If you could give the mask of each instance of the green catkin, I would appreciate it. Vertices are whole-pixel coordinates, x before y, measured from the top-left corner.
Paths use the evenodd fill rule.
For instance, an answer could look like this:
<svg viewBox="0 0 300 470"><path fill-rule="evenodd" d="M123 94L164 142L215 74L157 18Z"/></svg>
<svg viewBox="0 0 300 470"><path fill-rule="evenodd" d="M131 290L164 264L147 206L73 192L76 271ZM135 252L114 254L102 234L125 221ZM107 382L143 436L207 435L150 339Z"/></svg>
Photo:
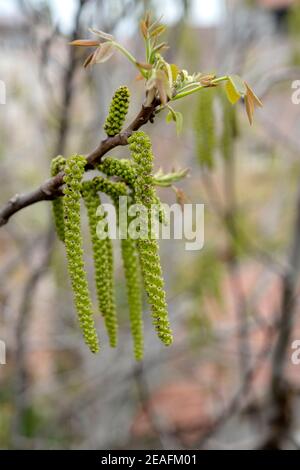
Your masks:
<svg viewBox="0 0 300 470"><path fill-rule="evenodd" d="M137 249L135 240L131 239L127 231L127 238L121 238L121 250L123 262L127 293L131 331L133 340L134 354L137 361L142 360L144 347L142 312L142 291L140 267ZM125 196L125 190L126 186L122 183L114 183L110 182L110 187L104 187L102 182L102 190L106 190L106 193L110 195L115 205L117 211L119 214L119 196ZM122 176L125 181L134 181L129 177L133 175L131 171L127 172L128 168L127 163L132 167L131 162L123 162L122 174L119 172L118 176ZM134 170L134 178L135 180L136 174ZM111 169L115 166L110 164ZM108 186L106 179L105 181L106 186Z"/></svg>
<svg viewBox="0 0 300 470"><path fill-rule="evenodd" d="M109 112L104 125L104 130L108 136L113 136L121 132L123 124L125 120L127 113L129 105L130 95L129 89L125 86L121 86L115 93L112 99L110 106Z"/></svg>
<svg viewBox="0 0 300 470"><path fill-rule="evenodd" d="M136 172L133 166L132 162L126 159L120 159L118 160L114 158L110 157L106 157L102 163L98 167L99 171L104 173L108 176L116 176L123 180L127 184L130 186L133 186L136 178Z"/></svg>
<svg viewBox="0 0 300 470"><path fill-rule="evenodd" d="M157 240L149 234L147 238L138 238L137 244L144 284L150 306L151 306L153 323L159 337L165 345L170 345L173 339L168 317L168 313L160 260L158 244ZM153 169L153 158L150 140L146 134L142 132L135 132L128 140L137 175L134 187L134 195L135 203L144 205L148 210L148 223L151 205L156 202L156 196L153 184L152 167Z"/></svg>
<svg viewBox="0 0 300 470"><path fill-rule="evenodd" d="M106 157L104 161L98 166L98 170L104 173L108 176L117 176L133 189L134 189L134 186L137 174L132 162L126 159L117 159L110 157ZM160 201L159 197L155 194L155 202L159 207L158 215L160 223L165 223L166 221L165 213Z"/></svg>
<svg viewBox="0 0 300 470"><path fill-rule="evenodd" d="M117 343L117 335L118 327L116 311L114 283L113 270L112 241L109 238L101 239L97 236L97 227L98 219L96 213L101 201L93 182L88 181L82 184L82 193L88 216L90 233L92 243L94 263L96 291L99 309L103 316L111 347L116 347Z"/></svg>
<svg viewBox="0 0 300 470"><path fill-rule="evenodd" d="M90 297L86 272L84 268L83 253L83 243L80 226L80 209L81 187L81 181L86 163L86 159L82 156L78 155L74 155L67 160L65 168L64 187L64 212L65 234L65 242L69 274L74 295L74 299L80 326L86 343L94 354L99 351L99 343L93 317L92 304Z"/></svg>
<svg viewBox="0 0 300 470"><path fill-rule="evenodd" d="M59 197L52 201L52 209L54 220L56 231L59 239L64 243L64 223L63 202L63 198ZM56 176L59 172L63 170L66 162L65 158L62 156L58 156L52 160L51 165L51 175L52 177Z"/></svg>
<svg viewBox="0 0 300 470"><path fill-rule="evenodd" d="M223 123L223 127L221 136L220 141L220 147L224 160L228 161L232 158L234 149L234 141L238 134L238 129L236 115L236 111L235 107L230 104L226 96L222 93L220 94L222 106L223 113L223 117L222 121Z"/></svg>
<svg viewBox="0 0 300 470"><path fill-rule="evenodd" d="M137 361L142 360L144 347L143 332L142 307L142 290L140 268L136 244L135 240L129 238L121 240L121 248L127 291L129 310L131 330L133 340L134 354Z"/></svg>
<svg viewBox="0 0 300 470"><path fill-rule="evenodd" d="M194 127L196 143L196 150L200 164L210 169L213 167L214 159L214 152L216 143L215 130L214 111L213 107L214 103L214 96L215 90L212 88L207 88L198 93L198 98L194 121Z"/></svg>
<svg viewBox="0 0 300 470"><path fill-rule="evenodd" d="M92 181L95 188L98 192L102 192L106 194L114 200L118 200L119 196L127 196L128 191L127 190L127 185L122 182L113 182L103 177L99 176L96 176Z"/></svg>
<svg viewBox="0 0 300 470"><path fill-rule="evenodd" d="M142 311L142 292L140 274L140 270L135 241L129 238L121 239L121 249L123 261L127 292L130 317L131 330L134 344L134 352L136 360L141 360L143 356L143 334ZM95 191L100 191L110 196L114 203L118 212L119 204L119 196L127 196L127 189L125 183L113 182L101 177L95 177L92 183ZM109 165L110 169L115 165ZM110 250L110 254L112 257L112 250ZM115 175L114 171L111 175ZM131 162L128 162L132 166Z"/></svg>

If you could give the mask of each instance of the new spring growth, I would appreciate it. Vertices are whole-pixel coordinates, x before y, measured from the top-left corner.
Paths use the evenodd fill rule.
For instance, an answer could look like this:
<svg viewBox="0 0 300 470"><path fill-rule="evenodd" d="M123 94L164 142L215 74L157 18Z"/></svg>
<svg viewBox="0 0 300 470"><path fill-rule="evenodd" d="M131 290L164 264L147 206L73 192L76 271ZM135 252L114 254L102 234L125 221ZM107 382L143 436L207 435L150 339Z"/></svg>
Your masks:
<svg viewBox="0 0 300 470"><path fill-rule="evenodd" d="M204 93L199 93L197 106L195 116L194 125L196 141L196 147L198 159L200 164L211 169L213 166L214 156L214 152L216 144L214 111L214 102L215 90L211 88Z"/></svg>
<svg viewBox="0 0 300 470"><path fill-rule="evenodd" d="M94 181L87 181L82 184L82 193L88 216L90 235L92 243L94 264L95 280L96 290L99 309L103 316L111 347L116 347L117 343L117 331L118 327L117 322L113 270L112 243L110 238L102 239L97 236L97 229L98 219L96 214L101 201L97 191L96 185ZM101 217L105 220L105 214Z"/></svg>
<svg viewBox="0 0 300 470"><path fill-rule="evenodd" d="M134 353L136 360L141 360L143 356L143 333L142 310L142 288L140 276L140 269L136 245L135 241L131 239L127 232L128 238L121 240L121 247L126 283L129 311L131 330L134 348ZM96 177L93 181L94 187L110 196L116 208L119 213L119 197L127 195L127 189L124 183L113 182L101 177ZM122 177L125 181L131 180L133 170L132 163L128 161L118 161L108 157L105 164L99 166L99 170L107 172L110 176L117 176Z"/></svg>
<svg viewBox="0 0 300 470"><path fill-rule="evenodd" d="M135 240L129 238L121 240L121 247L126 283L131 330L131 332L133 341L134 353L136 360L141 360L143 357L143 350L144 346L143 333L142 306L142 291L140 267L137 249Z"/></svg>
<svg viewBox="0 0 300 470"><path fill-rule="evenodd" d="M123 180L127 184L132 187L134 184L136 177L136 172L132 162L126 159L120 159L118 160L114 158L110 157L106 157L103 162L98 166L98 170L104 173L108 176L116 176Z"/></svg>
<svg viewBox="0 0 300 470"><path fill-rule="evenodd" d="M157 240L151 237L147 239L139 238L137 244L145 289L147 294L149 303L151 307L153 324L157 332L158 336L165 345L170 345L173 340L169 322L161 265ZM150 219L149 214L152 205L156 200L156 196L153 183L152 169L153 165L153 158L150 140L146 134L142 132L135 132L128 140L132 158L135 164L137 175L134 187L134 193L135 203L143 205L148 209L148 220Z"/></svg>
<svg viewBox="0 0 300 470"><path fill-rule="evenodd" d="M74 155L68 159L66 163L64 181L65 185L63 190L64 196L64 201L65 243L68 267L79 323L81 329L86 343L94 354L99 350L99 344L94 322L93 315L92 304L89 291L87 277L84 267L83 254L83 242L81 234L80 215L81 181L86 163L86 159L82 156L78 155Z"/></svg>
<svg viewBox="0 0 300 470"><path fill-rule="evenodd" d="M108 136L113 136L121 132L128 110L129 105L130 95L129 89L125 86L121 86L115 93L112 99L110 106L109 112L104 125L104 130Z"/></svg>
<svg viewBox="0 0 300 470"><path fill-rule="evenodd" d="M64 223L63 202L63 198L57 198L52 201L52 209L54 220L56 231L59 239L64 242ZM63 156L58 156L52 160L51 165L51 177L55 176L64 169L66 161Z"/></svg>

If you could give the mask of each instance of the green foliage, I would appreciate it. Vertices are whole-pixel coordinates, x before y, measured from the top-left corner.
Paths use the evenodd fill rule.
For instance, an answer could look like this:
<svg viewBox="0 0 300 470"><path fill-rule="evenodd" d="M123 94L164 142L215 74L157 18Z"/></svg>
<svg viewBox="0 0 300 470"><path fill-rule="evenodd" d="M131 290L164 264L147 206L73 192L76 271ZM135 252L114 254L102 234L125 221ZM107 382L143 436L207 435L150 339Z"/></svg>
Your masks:
<svg viewBox="0 0 300 470"><path fill-rule="evenodd" d="M211 88L206 90L198 95L197 105L194 122L194 126L196 143L196 148L198 159L201 165L210 169L213 167L214 161L214 152L216 143L214 109L214 102L215 90Z"/></svg>
<svg viewBox="0 0 300 470"><path fill-rule="evenodd" d="M117 322L114 285L113 270L112 241L108 238L102 239L97 236L97 226L98 220L96 213L101 201L93 182L84 182L82 185L82 193L88 215L90 234L92 243L94 263L96 291L100 313L103 315L111 347L117 346Z"/></svg>
<svg viewBox="0 0 300 470"><path fill-rule="evenodd" d="M52 209L54 220L56 231L59 239L64 242L64 223L63 202L63 198L57 198L52 201ZM66 162L65 158L61 156L58 156L52 160L51 165L51 176L56 176L59 172L63 170Z"/></svg>
<svg viewBox="0 0 300 470"><path fill-rule="evenodd" d="M113 136L121 132L123 124L125 120L127 113L129 105L130 94L129 89L125 86L121 86L115 93L112 99L110 106L109 113L106 119L104 126L105 133L109 136Z"/></svg>
<svg viewBox="0 0 300 470"><path fill-rule="evenodd" d="M94 323L92 307L89 291L87 277L84 267L83 254L83 244L80 227L80 213L81 181L84 171L86 160L83 156L78 155L74 155L67 160L65 168L64 189L65 242L68 265L68 269L71 281L79 323L86 343L94 354L99 350L99 346L97 334Z"/></svg>
<svg viewBox="0 0 300 470"><path fill-rule="evenodd" d="M151 238L149 233L148 239L138 238L137 245L145 288L152 313L153 324L157 332L158 336L165 345L170 345L173 340L169 322L165 291L157 240ZM153 158L150 140L146 134L142 132L135 132L128 140L130 147L132 157L135 164L137 175L134 188L134 195L135 203L144 205L148 210L148 222L150 226L149 213L151 205L156 201L156 196L153 184L152 168L153 166Z"/></svg>

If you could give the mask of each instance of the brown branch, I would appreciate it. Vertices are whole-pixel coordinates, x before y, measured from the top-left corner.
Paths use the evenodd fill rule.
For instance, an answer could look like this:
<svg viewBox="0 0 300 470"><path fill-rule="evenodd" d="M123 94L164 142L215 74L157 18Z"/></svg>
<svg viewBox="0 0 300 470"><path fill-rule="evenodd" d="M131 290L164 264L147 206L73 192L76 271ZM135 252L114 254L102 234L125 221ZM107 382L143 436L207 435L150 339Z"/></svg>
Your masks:
<svg viewBox="0 0 300 470"><path fill-rule="evenodd" d="M291 385L286 375L287 357L294 326L294 319L297 303L297 285L299 276L300 262L300 182L299 180L295 211L295 218L293 230L291 247L289 257L289 268L283 277L282 284L281 314L278 329L278 335L274 350L272 362L272 373L270 383L270 408L269 431L266 439L260 449L279 450L284 440L288 435L293 424L292 401Z"/></svg>
<svg viewBox="0 0 300 470"><path fill-rule="evenodd" d="M0 227L6 224L12 215L28 206L44 200L52 200L62 195L62 189L64 174L64 172L60 172L58 175L45 181L40 187L33 191L25 194L17 194L6 203L0 211ZM103 156L112 149L118 146L127 145L128 139L132 133L148 122L157 107L160 103L159 100L155 99L150 107L143 106L137 116L127 128L122 132L113 137L109 137L101 141L97 148L92 151L87 157L86 171L93 169L100 163Z"/></svg>

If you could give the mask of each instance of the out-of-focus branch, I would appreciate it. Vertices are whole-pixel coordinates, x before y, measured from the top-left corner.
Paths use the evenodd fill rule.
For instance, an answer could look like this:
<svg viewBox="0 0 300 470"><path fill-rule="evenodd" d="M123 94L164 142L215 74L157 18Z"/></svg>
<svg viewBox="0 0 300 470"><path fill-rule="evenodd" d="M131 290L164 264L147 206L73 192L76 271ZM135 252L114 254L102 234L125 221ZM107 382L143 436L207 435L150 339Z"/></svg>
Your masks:
<svg viewBox="0 0 300 470"><path fill-rule="evenodd" d="M31 307L35 292L40 281L47 270L51 256L53 243L55 238L52 226L43 241L42 252L41 258L39 262L33 269L24 287L20 306L19 317L16 328L16 343L17 347L15 355L15 415L13 423L13 433L14 445L18 447L19 439L22 439L20 435L24 413L28 405L28 401L27 392L28 382L26 346L26 333L30 320Z"/></svg>
<svg viewBox="0 0 300 470"><path fill-rule="evenodd" d="M262 448L267 449L280 449L282 441L286 436L292 423L291 404L291 390L285 376L285 369L287 354L289 348L293 327L293 320L296 304L297 297L296 292L297 283L300 266L300 182L299 180L296 207L296 214L293 232L293 238L289 258L289 262L291 269L287 270L282 280L281 316L278 328L278 336L274 351L272 363L272 375L270 387L271 409L271 415L269 423L269 433Z"/></svg>
<svg viewBox="0 0 300 470"><path fill-rule="evenodd" d="M77 70L78 58L75 48L69 48L68 64L62 81L62 87L63 91L62 104L59 129L56 147L54 154L56 155L65 153L66 141L70 124L70 120L71 104L73 96L74 88L73 84L76 70ZM79 0L73 30L69 40L73 41L80 35L81 29L81 17L83 8L90 0Z"/></svg>

